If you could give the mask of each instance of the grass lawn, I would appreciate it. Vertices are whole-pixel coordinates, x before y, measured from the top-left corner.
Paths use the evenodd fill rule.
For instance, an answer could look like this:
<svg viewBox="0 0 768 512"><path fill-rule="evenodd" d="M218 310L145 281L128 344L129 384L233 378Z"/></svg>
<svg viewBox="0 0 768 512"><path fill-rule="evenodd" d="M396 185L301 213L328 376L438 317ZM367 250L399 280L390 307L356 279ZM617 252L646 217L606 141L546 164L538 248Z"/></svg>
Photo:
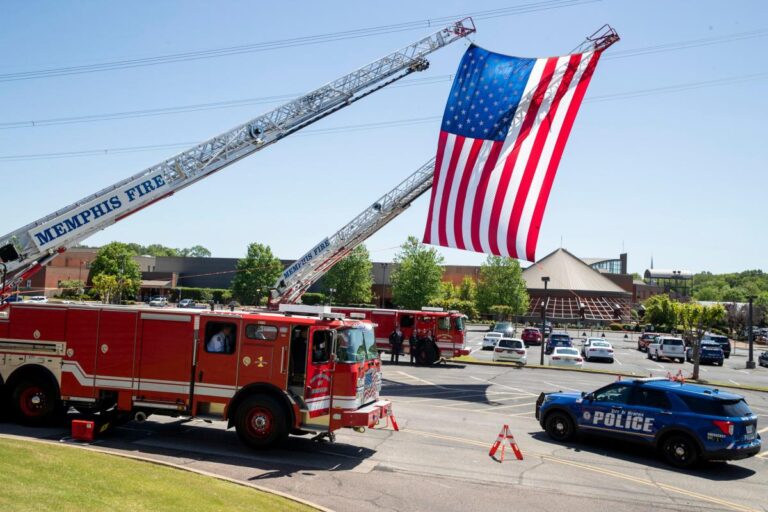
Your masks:
<svg viewBox="0 0 768 512"><path fill-rule="evenodd" d="M295 502L224 481L167 467L84 450L34 442L0 439L0 473L4 487L0 494L0 508L3 512L18 511L179 511L187 512L226 511L302 512L316 510Z"/></svg>

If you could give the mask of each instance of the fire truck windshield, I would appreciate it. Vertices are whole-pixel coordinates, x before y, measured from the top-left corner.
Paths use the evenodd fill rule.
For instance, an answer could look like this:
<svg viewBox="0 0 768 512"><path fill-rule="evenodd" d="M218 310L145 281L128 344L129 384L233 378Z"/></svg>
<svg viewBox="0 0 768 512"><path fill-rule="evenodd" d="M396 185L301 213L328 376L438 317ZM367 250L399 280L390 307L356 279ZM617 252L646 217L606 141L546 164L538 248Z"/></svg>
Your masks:
<svg viewBox="0 0 768 512"><path fill-rule="evenodd" d="M375 339L372 326L368 325L364 325L357 327L342 328L338 330L338 336L336 353L338 361L350 363L360 362L378 358L378 353L375 344Z"/></svg>
<svg viewBox="0 0 768 512"><path fill-rule="evenodd" d="M464 317L462 316L457 316L459 317L454 317L454 321L455 329L458 331L464 331L465 326L464 325Z"/></svg>

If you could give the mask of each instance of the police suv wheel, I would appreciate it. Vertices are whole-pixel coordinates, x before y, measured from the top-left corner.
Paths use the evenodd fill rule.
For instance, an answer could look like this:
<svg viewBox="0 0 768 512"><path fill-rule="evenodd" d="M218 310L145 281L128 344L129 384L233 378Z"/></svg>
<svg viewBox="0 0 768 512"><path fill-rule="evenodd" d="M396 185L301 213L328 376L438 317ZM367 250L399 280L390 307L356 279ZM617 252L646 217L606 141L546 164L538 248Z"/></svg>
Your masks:
<svg viewBox="0 0 768 512"><path fill-rule="evenodd" d="M255 449L266 449L274 447L284 442L288 435L286 415L282 406L269 396L252 396L245 399L237 408L235 422L237 434L241 441L248 446Z"/></svg>
<svg viewBox="0 0 768 512"><path fill-rule="evenodd" d="M559 442L564 442L573 438L575 434L575 429L573 421L566 413L556 411L547 415L545 423L545 429L550 438Z"/></svg>
<svg viewBox="0 0 768 512"><path fill-rule="evenodd" d="M680 434L678 435L671 435L664 440L661 447L662 452L667 462L676 467L681 468L688 468L695 464L698 460L698 450L696 444L689 436Z"/></svg>

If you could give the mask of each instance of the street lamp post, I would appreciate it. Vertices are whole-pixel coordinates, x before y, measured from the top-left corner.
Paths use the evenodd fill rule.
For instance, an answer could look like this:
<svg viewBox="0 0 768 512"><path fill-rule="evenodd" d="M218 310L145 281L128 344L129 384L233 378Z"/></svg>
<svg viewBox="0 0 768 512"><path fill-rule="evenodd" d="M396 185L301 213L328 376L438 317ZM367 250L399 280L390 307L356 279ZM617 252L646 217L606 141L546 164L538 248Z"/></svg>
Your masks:
<svg viewBox="0 0 768 512"><path fill-rule="evenodd" d="M541 280L543 281L544 285L544 301L542 304L542 339L540 355L540 365L544 365L545 338L546 326L546 310L548 303L548 297L547 293L548 283L551 279L547 276L542 276Z"/></svg>
<svg viewBox="0 0 768 512"><path fill-rule="evenodd" d="M756 365L753 358L754 354L754 346L753 323L753 304L754 296L749 296L748 299L748 359L746 363L746 369L754 369Z"/></svg>
<svg viewBox="0 0 768 512"><path fill-rule="evenodd" d="M335 288L329 288L329 297L328 304L329 306L332 305L333 298L333 294L337 291L336 290Z"/></svg>

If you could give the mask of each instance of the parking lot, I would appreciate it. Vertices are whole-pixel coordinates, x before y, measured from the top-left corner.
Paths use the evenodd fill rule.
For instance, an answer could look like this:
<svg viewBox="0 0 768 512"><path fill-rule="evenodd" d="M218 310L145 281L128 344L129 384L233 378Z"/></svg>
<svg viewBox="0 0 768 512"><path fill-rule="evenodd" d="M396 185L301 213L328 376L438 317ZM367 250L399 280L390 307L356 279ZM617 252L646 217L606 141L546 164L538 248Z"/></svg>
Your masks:
<svg viewBox="0 0 768 512"><path fill-rule="evenodd" d="M550 510L557 507L596 510L768 510L765 493L768 483L766 451L757 457L733 463L709 463L688 472L673 469L647 450L622 443L587 439L564 445L553 443L534 419L534 402L541 391L592 390L616 379L609 375L503 367L451 364L430 367L394 366L384 366L383 395L393 400L400 433L387 429L339 433L336 443L316 443L304 438L292 438L283 449L267 452L251 452L240 445L233 431L226 431L223 424L153 418L142 424L129 423L94 444L103 448L170 461L294 494L340 511L423 510ZM525 457L521 462L509 457L501 464L488 457L489 448L504 424L508 424ZM1 423L0 432L69 442L66 427L40 430ZM749 404L759 416L758 429L765 435L768 424L768 393L744 392Z"/></svg>
<svg viewBox="0 0 768 512"><path fill-rule="evenodd" d="M657 361L648 359L646 353L637 350L637 333L620 333L608 331L576 330L563 331L556 329L555 332L568 332L574 342L574 347L580 350L582 341L586 337L602 337L605 333L605 340L612 344L615 356L613 364L601 361L584 362L584 369L605 370L645 376L666 376L667 372L675 374L681 369L686 377L690 376L694 366L687 362L681 364L667 360ZM700 365L700 379L738 385L768 386L768 368L758 366L754 369L746 370L747 350L739 342L728 359L725 359L723 366ZM475 358L485 361L492 360L492 351L482 349L482 338L486 331L484 327L472 327L468 333L467 344ZM540 360L540 346L532 346L528 348L528 364L538 364ZM755 362L761 351L768 350L765 346L755 345L754 352ZM545 355L544 364L549 365L549 356ZM522 332L520 326L516 332Z"/></svg>

